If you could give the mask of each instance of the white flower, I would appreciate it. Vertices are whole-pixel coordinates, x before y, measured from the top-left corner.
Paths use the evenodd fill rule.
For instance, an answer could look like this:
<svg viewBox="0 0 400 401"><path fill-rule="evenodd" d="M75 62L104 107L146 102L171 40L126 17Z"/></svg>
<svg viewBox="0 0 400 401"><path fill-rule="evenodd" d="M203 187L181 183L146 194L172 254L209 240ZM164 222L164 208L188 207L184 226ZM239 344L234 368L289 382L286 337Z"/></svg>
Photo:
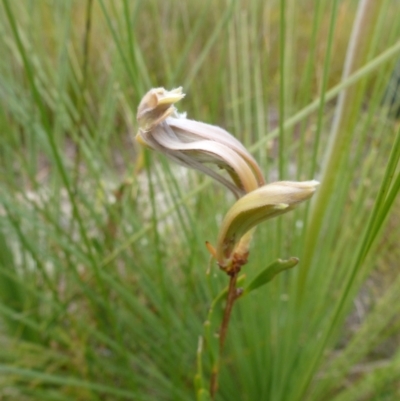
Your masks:
<svg viewBox="0 0 400 401"><path fill-rule="evenodd" d="M164 154L179 164L201 171L217 180L231 190L237 198L257 188L265 183L261 170L253 157L239 141L226 131L219 127L188 119L178 114L173 104L184 97L181 87L168 92L163 88L157 88L149 91L143 98L138 108L137 118L139 125L139 131L135 139L140 143ZM207 164L213 164L228 172L230 179L209 167Z"/></svg>

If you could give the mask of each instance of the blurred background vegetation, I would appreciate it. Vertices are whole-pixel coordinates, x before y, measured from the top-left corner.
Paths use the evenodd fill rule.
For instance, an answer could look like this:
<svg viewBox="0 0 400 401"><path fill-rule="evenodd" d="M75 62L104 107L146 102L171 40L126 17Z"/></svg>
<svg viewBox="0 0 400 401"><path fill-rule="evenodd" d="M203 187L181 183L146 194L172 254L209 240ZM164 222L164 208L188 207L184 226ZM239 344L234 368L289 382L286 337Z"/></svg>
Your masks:
<svg viewBox="0 0 400 401"><path fill-rule="evenodd" d="M211 1L1 0L0 11L0 400L195 400L196 347L211 301L226 284L226 277L216 270L207 278L208 255L203 242L214 242L221 219L234 200L222 189L197 173L178 168L162 157L141 151L132 139L136 131L135 111L142 96L152 87L182 87L187 96L177 107L191 118L224 127L249 146L265 172L266 181L318 179L323 183L313 204L260 227L245 272L251 278L276 257L300 256L300 265L237 304L228 338L218 400L394 400L400 398L399 297L400 142L398 117L400 37L400 2L392 0L359 1L351 0ZM210 373L206 346L203 352L205 377Z"/></svg>

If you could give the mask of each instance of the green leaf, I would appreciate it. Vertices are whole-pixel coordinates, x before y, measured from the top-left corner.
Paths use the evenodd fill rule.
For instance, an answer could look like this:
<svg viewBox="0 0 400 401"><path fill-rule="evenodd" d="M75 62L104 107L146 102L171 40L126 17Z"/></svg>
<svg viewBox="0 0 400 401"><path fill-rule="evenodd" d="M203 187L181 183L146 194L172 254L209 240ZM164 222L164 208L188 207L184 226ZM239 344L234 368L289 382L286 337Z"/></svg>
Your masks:
<svg viewBox="0 0 400 401"><path fill-rule="evenodd" d="M297 265L300 259L293 257L289 258L291 259L285 260L278 259L270 264L255 277L244 290L242 296L247 294L252 291L266 284L272 280L276 275Z"/></svg>

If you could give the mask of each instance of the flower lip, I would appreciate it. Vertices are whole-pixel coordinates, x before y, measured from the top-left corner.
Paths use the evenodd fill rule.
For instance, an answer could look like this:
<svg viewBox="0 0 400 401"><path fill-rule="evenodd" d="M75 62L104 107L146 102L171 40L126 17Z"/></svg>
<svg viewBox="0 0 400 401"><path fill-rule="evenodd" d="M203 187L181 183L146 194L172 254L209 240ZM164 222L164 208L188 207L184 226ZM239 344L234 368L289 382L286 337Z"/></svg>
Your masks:
<svg viewBox="0 0 400 401"><path fill-rule="evenodd" d="M161 104L171 104L175 103L180 100L186 95L182 93L182 87L181 87L168 91L163 91L161 96L158 99L158 103Z"/></svg>
<svg viewBox="0 0 400 401"><path fill-rule="evenodd" d="M173 104L180 100L186 95L182 93L182 88L179 87L167 92L164 88L154 88L147 92L141 101L138 107L137 118L139 124L140 130L148 131L177 111Z"/></svg>

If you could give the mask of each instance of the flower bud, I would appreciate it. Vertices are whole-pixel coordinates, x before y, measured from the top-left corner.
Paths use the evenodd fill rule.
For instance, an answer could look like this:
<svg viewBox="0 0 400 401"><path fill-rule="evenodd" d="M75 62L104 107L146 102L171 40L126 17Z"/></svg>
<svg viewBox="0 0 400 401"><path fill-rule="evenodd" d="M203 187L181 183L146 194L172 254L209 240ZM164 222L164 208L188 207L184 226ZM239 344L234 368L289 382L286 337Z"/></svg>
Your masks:
<svg viewBox="0 0 400 401"><path fill-rule="evenodd" d="M319 183L316 181L292 182L288 181L282 181L265 185L247 194L237 201L227 213L223 221L219 232L215 254L217 260L221 268L225 270L229 270L233 261L238 258L242 261L246 258L248 251L248 246L252 233L250 230L263 221L278 216L291 210L299 203L309 199L314 193L316 188Z"/></svg>

